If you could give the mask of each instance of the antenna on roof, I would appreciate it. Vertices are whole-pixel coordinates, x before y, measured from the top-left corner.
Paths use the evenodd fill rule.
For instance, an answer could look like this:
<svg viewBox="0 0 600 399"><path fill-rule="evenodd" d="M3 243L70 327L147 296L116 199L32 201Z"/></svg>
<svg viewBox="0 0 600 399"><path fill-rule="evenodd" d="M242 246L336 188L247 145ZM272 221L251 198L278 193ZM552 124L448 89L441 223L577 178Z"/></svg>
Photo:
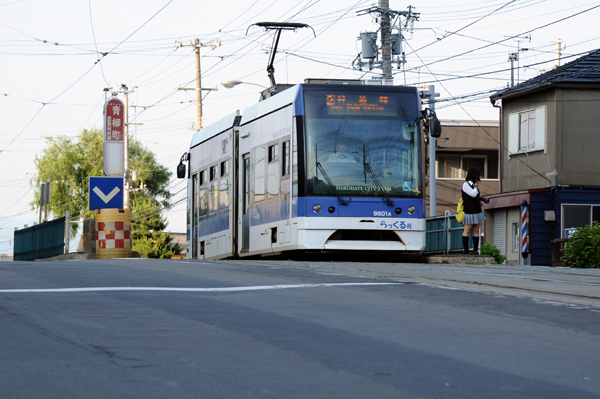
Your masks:
<svg viewBox="0 0 600 399"><path fill-rule="evenodd" d="M269 76L271 87L276 85L274 74L274 65L273 67L276 52L280 36L282 30L296 30L300 28L310 28L315 36L316 38L316 34L313 28L306 24L298 23L284 22L286 23L272 22L261 22L250 25L247 30L246 34L247 36L248 30L251 26L256 26L263 27L267 30L278 30L274 38L273 45L271 49L267 71Z"/></svg>

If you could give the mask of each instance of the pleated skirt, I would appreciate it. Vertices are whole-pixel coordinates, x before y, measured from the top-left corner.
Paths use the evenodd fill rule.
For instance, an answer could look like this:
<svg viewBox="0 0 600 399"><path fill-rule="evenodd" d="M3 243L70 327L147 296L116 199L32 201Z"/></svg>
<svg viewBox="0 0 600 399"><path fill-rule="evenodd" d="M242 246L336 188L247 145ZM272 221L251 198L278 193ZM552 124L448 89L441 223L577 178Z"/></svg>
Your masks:
<svg viewBox="0 0 600 399"><path fill-rule="evenodd" d="M465 212L463 223L463 225L476 225L481 223L486 220L486 218L483 212L475 214L466 214Z"/></svg>

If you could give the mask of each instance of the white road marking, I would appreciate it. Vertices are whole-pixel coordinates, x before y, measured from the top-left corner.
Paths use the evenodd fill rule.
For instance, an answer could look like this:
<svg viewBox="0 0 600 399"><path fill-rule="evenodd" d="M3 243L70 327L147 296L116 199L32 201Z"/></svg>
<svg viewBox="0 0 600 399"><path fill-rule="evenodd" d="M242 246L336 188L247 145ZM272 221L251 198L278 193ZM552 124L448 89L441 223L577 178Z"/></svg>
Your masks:
<svg viewBox="0 0 600 399"><path fill-rule="evenodd" d="M116 291L160 291L183 292L231 292L281 289L298 288L330 287L351 286L370 286L393 285L400 285L403 283L322 283L320 284L306 284L284 285L273 285L257 286L235 287L199 288L156 287L92 287L70 288L31 289L0 289L0 293L62 293L85 292Z"/></svg>

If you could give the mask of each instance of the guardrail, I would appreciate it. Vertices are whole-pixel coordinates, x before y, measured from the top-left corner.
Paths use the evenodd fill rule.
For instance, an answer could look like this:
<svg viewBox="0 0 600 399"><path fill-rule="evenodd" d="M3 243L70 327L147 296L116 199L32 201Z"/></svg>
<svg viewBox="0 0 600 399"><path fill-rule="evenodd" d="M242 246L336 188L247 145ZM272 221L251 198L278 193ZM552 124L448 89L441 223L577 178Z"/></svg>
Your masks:
<svg viewBox="0 0 600 399"><path fill-rule="evenodd" d="M462 237L464 226L456 220L456 216L446 211L445 216L432 217L426 218L426 244L425 253L441 253L446 254L455 253L459 253L463 252ZM469 240L469 246L473 248L472 235ZM480 229L480 237L481 235L481 227Z"/></svg>
<svg viewBox="0 0 600 399"><path fill-rule="evenodd" d="M64 254L65 248L65 233L66 217L62 218L14 231L14 261L28 261L56 256Z"/></svg>

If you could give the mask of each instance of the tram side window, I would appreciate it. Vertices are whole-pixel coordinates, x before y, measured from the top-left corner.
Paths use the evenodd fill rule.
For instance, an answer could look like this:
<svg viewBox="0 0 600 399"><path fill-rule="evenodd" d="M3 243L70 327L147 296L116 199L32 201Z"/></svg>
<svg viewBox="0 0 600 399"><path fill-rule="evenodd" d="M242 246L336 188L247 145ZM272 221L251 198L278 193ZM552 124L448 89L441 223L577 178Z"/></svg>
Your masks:
<svg viewBox="0 0 600 399"><path fill-rule="evenodd" d="M198 187L199 187L198 182L198 174L194 174L193 176L192 174L192 196L193 216L194 224L196 224L198 219L199 206Z"/></svg>
<svg viewBox="0 0 600 399"><path fill-rule="evenodd" d="M221 161L220 174L219 199L219 209L227 209L229 206L229 161Z"/></svg>
<svg viewBox="0 0 600 399"><path fill-rule="evenodd" d="M269 148L268 167L267 165L268 172L268 182L267 187L269 196L278 196L279 192L279 163L278 148L278 144L270 145Z"/></svg>
<svg viewBox="0 0 600 399"><path fill-rule="evenodd" d="M298 150L297 125L297 121L295 116L294 118L293 128L292 135L292 197L298 197L298 181L299 177L298 172Z"/></svg>
<svg viewBox="0 0 600 399"><path fill-rule="evenodd" d="M202 170L199 175L199 183L200 187L198 196L199 206L199 216L205 216L208 212L208 200L207 175L207 170Z"/></svg>
<svg viewBox="0 0 600 399"><path fill-rule="evenodd" d="M244 167L243 176L243 183L244 187L243 198L243 214L245 215L249 213L250 207L250 159L248 155L244 155L243 162Z"/></svg>
<svg viewBox="0 0 600 399"><path fill-rule="evenodd" d="M217 165L210 167L210 187L208 195L209 197L209 213L217 212L218 208L218 178Z"/></svg>
<svg viewBox="0 0 600 399"><path fill-rule="evenodd" d="M227 175L229 172L229 161L222 161L221 164L221 168L220 175L221 177Z"/></svg>
<svg viewBox="0 0 600 399"><path fill-rule="evenodd" d="M283 141L282 154L282 179L288 178L290 174L290 141L285 141L284 143Z"/></svg>
<svg viewBox="0 0 600 399"><path fill-rule="evenodd" d="M255 148L255 153L254 188L254 202L264 201L265 197L265 165L266 161L265 156L265 147L261 145Z"/></svg>

